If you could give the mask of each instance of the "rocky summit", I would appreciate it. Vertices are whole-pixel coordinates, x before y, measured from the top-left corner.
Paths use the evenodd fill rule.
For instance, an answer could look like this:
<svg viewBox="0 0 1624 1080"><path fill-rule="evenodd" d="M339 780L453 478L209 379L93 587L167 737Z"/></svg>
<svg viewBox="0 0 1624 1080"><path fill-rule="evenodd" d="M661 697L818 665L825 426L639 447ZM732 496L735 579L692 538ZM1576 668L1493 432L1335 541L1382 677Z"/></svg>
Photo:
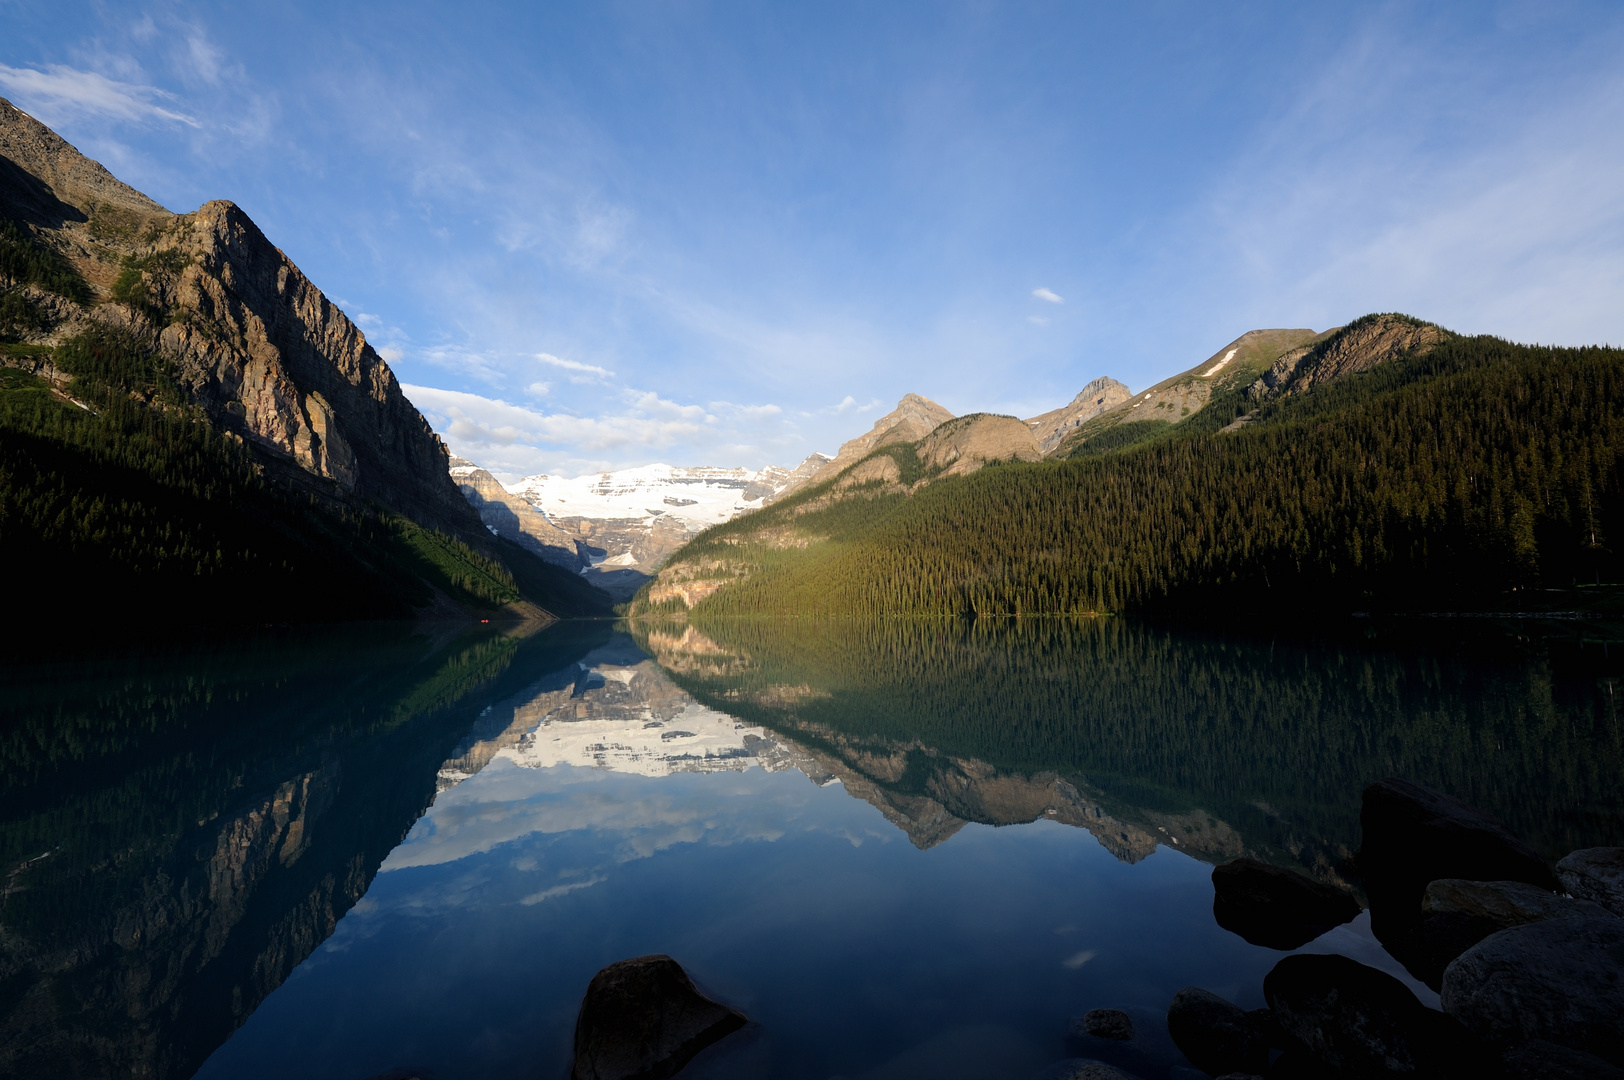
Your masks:
<svg viewBox="0 0 1624 1080"><path fill-rule="evenodd" d="M31 238L60 253L92 289L81 304L30 284L19 291L36 316L18 337L49 346L92 327L120 327L148 339L174 366L180 388L214 425L243 439L267 467L293 477L316 496L381 504L423 525L477 540L480 523L448 476L446 446L402 393L394 374L354 323L281 252L240 208L227 201L210 201L192 213L175 214L123 183L29 115L0 98L0 216L16 221ZM64 390L70 379L42 354L0 357L0 363L24 367Z"/></svg>

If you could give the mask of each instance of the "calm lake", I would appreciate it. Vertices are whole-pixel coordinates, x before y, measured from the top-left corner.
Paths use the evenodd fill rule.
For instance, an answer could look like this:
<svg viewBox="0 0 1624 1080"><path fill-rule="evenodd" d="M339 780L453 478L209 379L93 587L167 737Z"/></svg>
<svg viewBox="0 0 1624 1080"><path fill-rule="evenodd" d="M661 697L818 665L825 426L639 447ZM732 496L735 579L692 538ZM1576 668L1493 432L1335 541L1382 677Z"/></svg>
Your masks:
<svg viewBox="0 0 1624 1080"><path fill-rule="evenodd" d="M492 628L434 639L403 626L317 631L3 668L0 840L6 874L0 918L0 1073L24 1077L565 1078L575 1015L592 973L615 960L661 951L678 959L707 993L745 1011L753 1023L692 1062L683 1077L1028 1077L1093 1048L1068 1035L1068 1021L1095 1007L1125 1008L1145 1033L1128 1065L1147 1079L1190 1076L1158 1025L1174 992L1195 983L1257 1008L1263 976L1283 954L1248 944L1213 921L1211 865L1247 854L1354 887L1360 789L1387 774L1419 779L1492 811L1547 855L1624 841L1624 654L1572 626L1418 620L1362 625L1328 636L1219 635L1113 621L669 624L560 623L539 631ZM1426 1002L1438 1000L1382 951L1363 916L1305 948L1341 952L1404 977Z"/></svg>

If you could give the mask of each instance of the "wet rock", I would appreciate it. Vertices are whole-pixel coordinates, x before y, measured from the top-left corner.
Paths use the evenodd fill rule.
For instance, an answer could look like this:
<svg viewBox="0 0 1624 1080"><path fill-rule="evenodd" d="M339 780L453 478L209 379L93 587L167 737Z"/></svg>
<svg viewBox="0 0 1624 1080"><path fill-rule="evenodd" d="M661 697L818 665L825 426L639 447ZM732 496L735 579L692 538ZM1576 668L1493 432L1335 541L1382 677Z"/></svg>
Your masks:
<svg viewBox="0 0 1624 1080"><path fill-rule="evenodd" d="M1441 992L1444 1010L1485 1040L1504 1047L1536 1038L1583 1051L1624 1066L1624 920L1609 918L1546 920L1496 932L1466 952L1446 969Z"/></svg>
<svg viewBox="0 0 1624 1080"><path fill-rule="evenodd" d="M1557 863L1557 876L1564 888L1575 897L1599 904L1616 916L1624 917L1624 847L1582 849L1572 852Z"/></svg>
<svg viewBox="0 0 1624 1080"><path fill-rule="evenodd" d="M1599 904L1587 900L1570 898L1518 881L1473 881L1458 879L1441 879L1430 883L1423 894L1422 907L1424 913L1458 913L1491 922L1498 929L1556 918L1581 917L1605 917L1610 913Z"/></svg>
<svg viewBox="0 0 1624 1080"><path fill-rule="evenodd" d="M1210 991L1194 986L1184 988L1174 996L1167 1015L1167 1026L1174 1042L1193 1065L1213 1076L1235 1072L1262 1072L1268 1063L1267 1023L1255 1013L1248 1012Z"/></svg>
<svg viewBox="0 0 1624 1080"><path fill-rule="evenodd" d="M1347 893L1289 870L1246 857L1216 867L1211 875L1215 890L1214 915L1219 925L1253 944L1287 951L1301 947L1336 926L1349 922L1360 913L1359 904Z"/></svg>
<svg viewBox="0 0 1624 1080"><path fill-rule="evenodd" d="M1133 1006L1126 1006L1119 1009L1097 1010L1069 1022L1065 1043L1068 1055L1074 1060L1104 1062L1131 1074L1154 1080L1170 1077L1177 1068L1184 1063L1184 1058L1168 1032L1164 1012ZM1127 1020L1131 1033L1127 1038L1113 1037L1092 1033L1087 1023L1090 1016L1119 1013Z"/></svg>
<svg viewBox="0 0 1624 1080"><path fill-rule="evenodd" d="M747 1023L745 1016L700 994L685 971L668 955L651 955L611 964L594 975L584 998L575 1031L575 1057L572 1080L622 1080L670 1077L699 1052Z"/></svg>
<svg viewBox="0 0 1624 1080"><path fill-rule="evenodd" d="M1507 1080L1624 1080L1624 1070L1590 1054L1541 1040L1531 1040L1508 1051L1503 1060Z"/></svg>
<svg viewBox="0 0 1624 1080"><path fill-rule="evenodd" d="M1372 784L1364 790L1361 813L1362 841L1357 860L1371 904L1372 929L1383 942L1413 927L1422 917L1420 902L1427 883L1444 877L1480 881L1522 881L1553 892L1558 888L1556 879L1537 852L1510 832L1498 819L1443 792L1399 778L1388 778Z"/></svg>
<svg viewBox="0 0 1624 1080"><path fill-rule="evenodd" d="M1297 955L1284 958L1265 978L1264 989L1275 1022L1311 1056L1328 1067L1356 1076L1407 1075L1473 1075L1485 1057L1468 1034L1446 1016L1423 1006L1411 991L1394 977L1338 955Z"/></svg>
<svg viewBox="0 0 1624 1080"><path fill-rule="evenodd" d="M1132 1020L1126 1012L1118 1009L1095 1009L1085 1013L1082 1019L1082 1028L1088 1034L1096 1037L1122 1041L1127 1041L1133 1039L1134 1031Z"/></svg>
<svg viewBox="0 0 1624 1080"><path fill-rule="evenodd" d="M1427 916L1417 925L1400 935L1389 938L1385 946L1390 955L1399 961L1411 975L1436 991L1440 989L1444 972L1450 963L1480 941L1504 927L1488 919L1458 912L1443 912Z"/></svg>
<svg viewBox="0 0 1624 1080"><path fill-rule="evenodd" d="M1227 1073L1215 1079L1217 1080L1263 1080L1262 1075L1251 1073Z"/></svg>

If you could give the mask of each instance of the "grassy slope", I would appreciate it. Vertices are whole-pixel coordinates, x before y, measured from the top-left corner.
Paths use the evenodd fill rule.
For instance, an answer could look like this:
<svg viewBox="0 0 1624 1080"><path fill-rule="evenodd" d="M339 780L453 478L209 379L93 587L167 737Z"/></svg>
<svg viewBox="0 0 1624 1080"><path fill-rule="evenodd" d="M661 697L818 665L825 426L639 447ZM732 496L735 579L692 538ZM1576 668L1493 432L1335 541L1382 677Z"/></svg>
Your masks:
<svg viewBox="0 0 1624 1080"><path fill-rule="evenodd" d="M990 467L972 476L933 484L917 494L850 498L807 513L829 490L813 490L706 532L674 556L664 575L729 580L700 607L715 615L974 614L1147 610L1338 609L1497 602L1499 592L1617 575L1624 516L1618 459L1624 451L1624 353L1611 349L1550 349L1465 338L1263 407L1252 424L1233 434L1215 430L1230 419L1219 401L1150 443L1076 460Z"/></svg>

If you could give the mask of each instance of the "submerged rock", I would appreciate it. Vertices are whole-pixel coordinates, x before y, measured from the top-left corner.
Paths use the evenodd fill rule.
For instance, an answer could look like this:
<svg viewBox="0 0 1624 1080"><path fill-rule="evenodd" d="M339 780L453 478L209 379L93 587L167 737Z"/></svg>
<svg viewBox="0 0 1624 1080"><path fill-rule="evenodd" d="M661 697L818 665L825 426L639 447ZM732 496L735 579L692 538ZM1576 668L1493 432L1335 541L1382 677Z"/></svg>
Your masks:
<svg viewBox="0 0 1624 1080"><path fill-rule="evenodd" d="M745 1016L702 995L679 964L667 955L650 955L611 964L594 975L584 998L575 1031L575 1057L572 1080L624 1080L671 1077L703 1049L745 1025Z"/></svg>
<svg viewBox="0 0 1624 1080"><path fill-rule="evenodd" d="M1162 1011L1126 1005L1122 1008L1093 1010L1069 1021L1065 1041L1066 1051L1072 1061L1099 1061L1148 1080L1162 1080L1184 1064L1184 1057L1169 1034Z"/></svg>
<svg viewBox="0 0 1624 1080"><path fill-rule="evenodd" d="M1261 1073L1268 1064L1268 1023L1256 1013L1246 1011L1210 991L1194 986L1184 988L1173 997L1167 1016L1167 1027L1177 1047L1196 1067L1213 1076L1238 1072Z"/></svg>
<svg viewBox="0 0 1624 1080"><path fill-rule="evenodd" d="M1446 969L1441 994L1444 1010L1486 1041L1505 1047L1536 1038L1583 1051L1624 1066L1624 919L1608 918L1546 920L1498 931L1467 951Z"/></svg>
<svg viewBox="0 0 1624 1080"><path fill-rule="evenodd" d="M1334 927L1349 922L1362 911L1355 898L1331 886L1310 879L1291 870L1248 858L1240 858L1215 868L1211 874L1215 890L1214 915L1219 925L1254 944L1286 951L1301 947Z"/></svg>
<svg viewBox="0 0 1624 1080"><path fill-rule="evenodd" d="M1132 1021L1127 1013L1119 1009L1095 1009L1088 1012L1081 1018L1083 1031L1092 1036L1120 1041L1127 1041L1133 1039L1134 1029Z"/></svg>
<svg viewBox="0 0 1624 1080"><path fill-rule="evenodd" d="M1555 892L1559 885L1541 856L1493 816L1440 791L1401 778L1388 778L1372 784L1364 790L1361 813L1362 841L1357 860L1371 903L1373 931L1384 941L1414 926L1421 918L1420 900L1427 883L1444 877L1480 881L1521 881Z"/></svg>
<svg viewBox="0 0 1624 1080"><path fill-rule="evenodd" d="M1284 958L1265 978L1264 989L1275 1022L1313 1058L1335 1070L1355 1076L1380 1075L1473 1075L1484 1055L1468 1033L1446 1015L1424 1007L1397 978L1339 955L1297 955Z"/></svg>
<svg viewBox="0 0 1624 1080"><path fill-rule="evenodd" d="M1558 862L1556 872L1563 887L1575 897L1599 904L1616 916L1624 917L1624 847L1601 847L1574 851Z"/></svg>

